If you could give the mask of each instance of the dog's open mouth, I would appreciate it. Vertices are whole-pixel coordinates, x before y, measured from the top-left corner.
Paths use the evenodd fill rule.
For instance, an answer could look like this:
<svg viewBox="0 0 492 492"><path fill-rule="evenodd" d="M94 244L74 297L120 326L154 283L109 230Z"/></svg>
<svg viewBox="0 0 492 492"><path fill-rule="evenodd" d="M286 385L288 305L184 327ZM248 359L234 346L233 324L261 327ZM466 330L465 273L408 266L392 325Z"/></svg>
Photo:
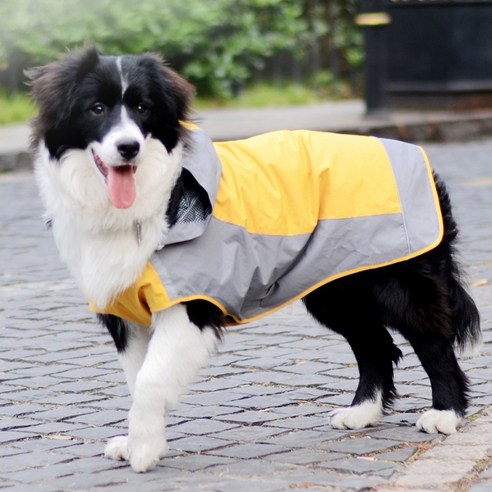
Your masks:
<svg viewBox="0 0 492 492"><path fill-rule="evenodd" d="M130 164L115 166L107 166L97 154L92 150L95 164L103 176L108 188L108 195L110 200L115 207L121 209L126 209L131 207L135 201L136 195L134 175L138 167Z"/></svg>

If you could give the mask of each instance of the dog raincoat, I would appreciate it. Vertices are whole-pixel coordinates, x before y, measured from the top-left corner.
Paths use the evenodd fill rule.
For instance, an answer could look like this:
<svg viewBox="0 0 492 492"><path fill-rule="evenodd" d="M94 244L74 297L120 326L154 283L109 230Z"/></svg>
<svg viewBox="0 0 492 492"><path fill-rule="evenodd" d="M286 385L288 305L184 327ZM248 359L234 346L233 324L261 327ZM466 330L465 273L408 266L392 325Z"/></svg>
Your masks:
<svg viewBox="0 0 492 492"><path fill-rule="evenodd" d="M152 314L181 302L204 299L218 306L232 324L252 321L304 296L324 284L346 275L403 261L425 253L440 244L443 232L442 218L431 169L424 151L415 145L379 138L306 131L278 131L242 140L214 143L198 128L191 130L192 147L182 166L191 186L181 199L177 223L170 228L166 246L152 256L139 280L110 305L101 309L91 306L94 312L113 314L144 326L150 326Z"/></svg>

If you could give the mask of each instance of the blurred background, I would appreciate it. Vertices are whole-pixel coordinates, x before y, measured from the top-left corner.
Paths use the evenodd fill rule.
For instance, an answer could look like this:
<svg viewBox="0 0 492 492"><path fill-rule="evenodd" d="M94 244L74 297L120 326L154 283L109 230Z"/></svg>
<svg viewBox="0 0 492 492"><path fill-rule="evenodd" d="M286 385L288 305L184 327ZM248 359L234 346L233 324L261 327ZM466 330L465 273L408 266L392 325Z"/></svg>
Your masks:
<svg viewBox="0 0 492 492"><path fill-rule="evenodd" d="M159 53L178 71L195 85L198 96L197 105L202 108L222 106L250 107L316 103L325 100L360 96L363 53L362 30L354 24L354 18L360 8L360 0L86 0L1 0L0 5L0 125L26 120L32 112L25 88L24 68L52 61L68 50L77 48L87 43L94 43L101 52L109 54L138 53L148 51Z"/></svg>
<svg viewBox="0 0 492 492"><path fill-rule="evenodd" d="M35 113L26 93L24 69L57 59L67 51L92 43L105 54L132 54L151 51L158 53L174 68L195 85L197 92L196 109L294 106L319 104L324 102L363 98L367 116L387 117L392 110L474 111L492 107L492 0L62 0L0 0L0 125L23 123Z"/></svg>

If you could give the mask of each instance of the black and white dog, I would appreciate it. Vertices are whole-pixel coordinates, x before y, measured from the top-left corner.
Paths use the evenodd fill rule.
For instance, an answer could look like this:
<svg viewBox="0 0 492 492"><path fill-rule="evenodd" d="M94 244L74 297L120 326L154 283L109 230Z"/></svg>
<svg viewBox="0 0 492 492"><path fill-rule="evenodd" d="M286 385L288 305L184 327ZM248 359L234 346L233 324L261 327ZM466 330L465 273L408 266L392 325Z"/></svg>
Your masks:
<svg viewBox="0 0 492 492"><path fill-rule="evenodd" d="M183 187L182 162L191 148L186 122L193 92L192 87L154 55L112 57L100 55L91 47L46 66L31 70L32 92L40 112L33 125L36 176L53 234L61 255L86 296L97 306L105 306L140 277L151 255L163 245L176 219L175 192ZM479 316L475 305L463 288L453 250L457 232L444 184L435 180L445 227L443 239L437 247L409 260L343 277L316 289L303 299L308 311L322 324L346 337L359 364L360 381L351 406L333 412L331 423L335 428L357 429L376 423L394 399L393 366L402 356L386 328L398 330L412 345L431 381L433 405L416 423L421 431L454 433L467 408L467 379L458 365L453 349L479 340ZM153 314L150 329L117 316L100 316L115 342L133 400L129 416L128 436L115 437L108 442L105 453L108 458L129 460L133 470L141 472L152 469L167 450L164 431L166 415L214 350L227 320L216 304L191 300Z"/></svg>

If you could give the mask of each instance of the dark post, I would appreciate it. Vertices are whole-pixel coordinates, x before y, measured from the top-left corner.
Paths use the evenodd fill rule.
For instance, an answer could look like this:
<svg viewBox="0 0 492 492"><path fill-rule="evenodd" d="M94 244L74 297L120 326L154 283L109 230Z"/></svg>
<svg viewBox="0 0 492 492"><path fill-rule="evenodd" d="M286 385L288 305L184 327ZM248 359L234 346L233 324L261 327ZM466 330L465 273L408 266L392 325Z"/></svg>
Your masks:
<svg viewBox="0 0 492 492"><path fill-rule="evenodd" d="M385 10L385 0L361 0L361 13L357 15L355 20L356 24L364 28L365 55L364 74L364 95L366 106L366 116L382 116L386 114L386 94L387 60L386 27L390 22L390 18L388 14Z"/></svg>
<svg viewBox="0 0 492 492"><path fill-rule="evenodd" d="M492 108L492 0L386 0L387 11L391 17L391 23L387 28L387 72L386 91L389 108L399 108L425 110L467 110Z"/></svg>

